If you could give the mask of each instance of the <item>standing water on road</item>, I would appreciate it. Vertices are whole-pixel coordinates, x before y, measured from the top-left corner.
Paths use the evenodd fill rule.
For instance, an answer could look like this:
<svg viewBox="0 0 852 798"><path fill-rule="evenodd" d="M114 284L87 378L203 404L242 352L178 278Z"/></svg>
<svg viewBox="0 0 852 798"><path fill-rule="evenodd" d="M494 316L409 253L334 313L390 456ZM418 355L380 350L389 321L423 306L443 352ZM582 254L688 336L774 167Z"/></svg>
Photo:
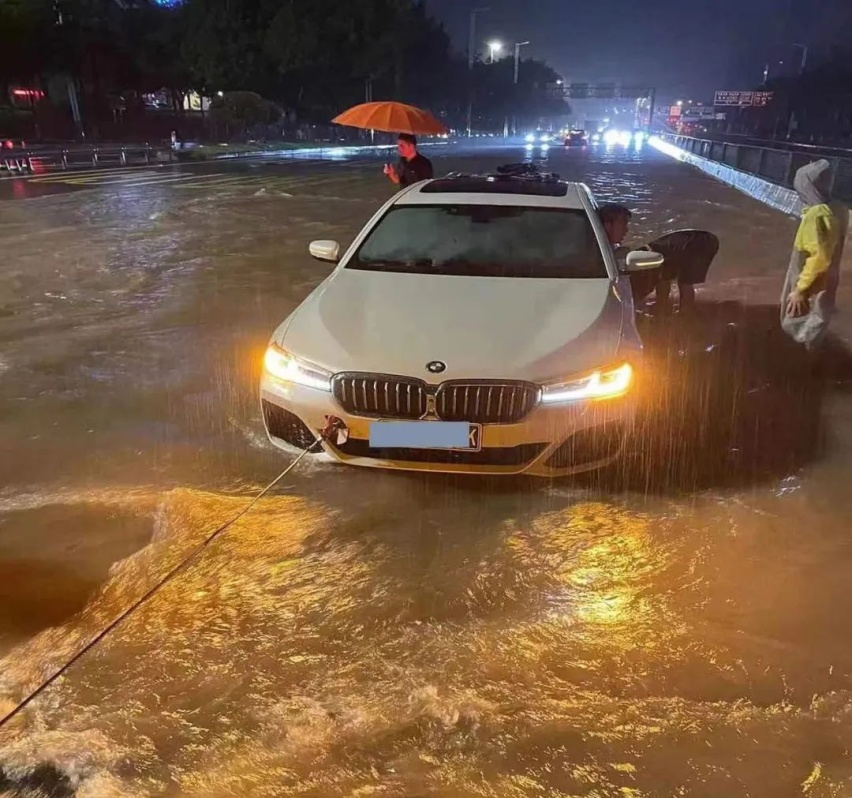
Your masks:
<svg viewBox="0 0 852 798"><path fill-rule="evenodd" d="M852 422L837 374L818 386L799 378L771 323L796 223L661 155L554 155L546 166L636 210L634 237L644 241L681 226L712 230L723 243L700 301L702 323L689 334L676 330L653 346L643 442L622 467L593 477L558 483L414 476L306 463L0 733L0 792L88 796L365 795L516 796L539 795L839 796L851 794L852 660L845 606L852 547L849 537ZM271 332L329 271L306 254L312 238L351 239L388 193L376 162L241 166L231 182L120 184L2 205L0 291L0 430L5 456L0 462L0 711L9 709L173 566L287 464L264 440L256 392L262 353ZM438 171L483 169L518 157L505 152L434 157Z"/></svg>

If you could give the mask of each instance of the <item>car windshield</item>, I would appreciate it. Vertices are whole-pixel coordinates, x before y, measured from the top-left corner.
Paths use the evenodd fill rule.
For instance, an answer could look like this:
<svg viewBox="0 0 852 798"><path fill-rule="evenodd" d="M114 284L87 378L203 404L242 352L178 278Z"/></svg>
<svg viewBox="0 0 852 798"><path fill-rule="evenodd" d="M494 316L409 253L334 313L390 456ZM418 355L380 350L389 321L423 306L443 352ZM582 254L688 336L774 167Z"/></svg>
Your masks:
<svg viewBox="0 0 852 798"><path fill-rule="evenodd" d="M399 206L389 211L371 232L347 266L351 269L426 274L520 278L608 278L602 254L587 214L584 210L510 206L453 204L422 206Z"/></svg>

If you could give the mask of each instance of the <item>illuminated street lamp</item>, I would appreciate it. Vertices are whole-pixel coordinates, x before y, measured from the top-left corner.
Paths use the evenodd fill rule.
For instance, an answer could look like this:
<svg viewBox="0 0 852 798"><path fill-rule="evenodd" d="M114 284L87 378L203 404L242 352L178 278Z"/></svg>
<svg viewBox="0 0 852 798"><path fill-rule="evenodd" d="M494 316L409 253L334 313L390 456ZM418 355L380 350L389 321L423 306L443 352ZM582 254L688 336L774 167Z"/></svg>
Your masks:
<svg viewBox="0 0 852 798"><path fill-rule="evenodd" d="M503 47L502 43L498 41L493 41L488 43L488 47L490 52L490 62L492 65L495 61L495 56L501 52Z"/></svg>

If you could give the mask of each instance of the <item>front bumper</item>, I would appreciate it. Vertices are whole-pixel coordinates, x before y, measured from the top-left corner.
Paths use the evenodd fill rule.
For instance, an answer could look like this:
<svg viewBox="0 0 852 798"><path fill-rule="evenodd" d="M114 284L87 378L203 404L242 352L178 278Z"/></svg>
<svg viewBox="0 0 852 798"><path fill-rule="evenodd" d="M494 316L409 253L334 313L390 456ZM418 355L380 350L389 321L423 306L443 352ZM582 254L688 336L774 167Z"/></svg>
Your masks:
<svg viewBox="0 0 852 798"><path fill-rule="evenodd" d="M260 394L264 423L271 443L286 450L307 448L326 425L328 415L341 419L348 429L348 441L322 442L323 451L330 459L353 465L399 470L480 474L525 474L548 477L566 476L603 467L619 457L633 429L635 417L635 399L632 394L622 398L596 402L538 406L517 424L484 424L480 451L456 451L425 449L372 449L369 445L370 422L375 419L347 414L330 393L281 382L264 373Z"/></svg>

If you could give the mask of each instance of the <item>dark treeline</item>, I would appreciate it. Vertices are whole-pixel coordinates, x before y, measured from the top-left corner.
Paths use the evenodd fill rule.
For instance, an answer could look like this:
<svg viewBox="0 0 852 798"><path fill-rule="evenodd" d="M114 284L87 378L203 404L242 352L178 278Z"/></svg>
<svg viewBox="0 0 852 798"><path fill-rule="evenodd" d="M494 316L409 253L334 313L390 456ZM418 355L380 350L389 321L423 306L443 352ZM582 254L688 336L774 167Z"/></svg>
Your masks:
<svg viewBox="0 0 852 798"><path fill-rule="evenodd" d="M423 0L186 0L171 7L140 0L0 0L0 110L15 86L39 87L48 95L34 113L45 120L51 113L70 118L67 88L69 81L79 94L82 116L87 125L116 123L118 108L128 125L142 95L165 90L176 115L182 114L187 91L214 98L211 119L226 119L238 127L273 121L326 122L341 110L364 99L369 85L374 99L397 99L427 107L455 127L465 126L469 92L476 96L474 126L483 130L501 130L508 118L535 125L539 118L568 112L567 105L550 91L558 76L545 62L524 60L516 87L511 58L488 65L478 59L471 75L465 54L455 50L442 24L430 15Z"/></svg>

